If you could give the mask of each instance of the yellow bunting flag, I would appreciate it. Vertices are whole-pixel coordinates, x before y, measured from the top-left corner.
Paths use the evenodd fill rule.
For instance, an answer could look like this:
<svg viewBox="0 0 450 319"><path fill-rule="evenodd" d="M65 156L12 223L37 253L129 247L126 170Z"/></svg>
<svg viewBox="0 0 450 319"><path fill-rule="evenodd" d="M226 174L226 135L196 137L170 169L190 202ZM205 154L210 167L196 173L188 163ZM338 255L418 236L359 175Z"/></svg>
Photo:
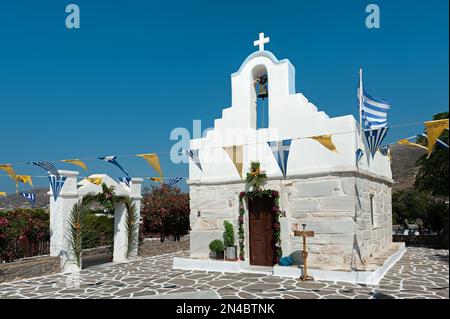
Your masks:
<svg viewBox="0 0 450 319"><path fill-rule="evenodd" d="M16 181L19 182L24 183L22 184L27 184L27 183L31 186L33 187L32 178L31 176L27 175L16 175Z"/></svg>
<svg viewBox="0 0 450 319"><path fill-rule="evenodd" d="M84 170L88 170L88 169L85 163L78 159L68 159L66 160L62 160L62 162L69 163L76 165L84 169Z"/></svg>
<svg viewBox="0 0 450 319"><path fill-rule="evenodd" d="M32 180L31 176L27 175L16 175L16 193L18 193L19 187L19 182L23 183L24 184L28 183L29 184L33 187Z"/></svg>
<svg viewBox="0 0 450 319"><path fill-rule="evenodd" d="M0 164L0 169L5 171L13 180L16 180L16 174L14 170L10 164Z"/></svg>
<svg viewBox="0 0 450 319"><path fill-rule="evenodd" d="M158 182L160 183L164 180L160 177L153 177L149 178L149 179L154 182Z"/></svg>
<svg viewBox="0 0 450 319"><path fill-rule="evenodd" d="M6 192L0 192L0 196L7 197Z"/></svg>
<svg viewBox="0 0 450 319"><path fill-rule="evenodd" d="M89 177L87 178L86 178L89 182L94 184L96 185L100 185L102 182L102 178L93 178Z"/></svg>
<svg viewBox="0 0 450 319"><path fill-rule="evenodd" d="M228 155L229 156L238 172L238 173L242 180L243 160L243 145L233 145L235 146L223 147L223 148Z"/></svg>
<svg viewBox="0 0 450 319"><path fill-rule="evenodd" d="M435 144L437 140L442 133L445 129L449 130L449 119L445 119L441 120L429 121L424 123L428 140L428 148L427 146L428 154L428 158L430 157Z"/></svg>
<svg viewBox="0 0 450 319"><path fill-rule="evenodd" d="M337 150L331 139L332 135L319 135L321 136L316 136L310 137L310 138L315 140L322 144L325 147L331 151L336 152L337 152Z"/></svg>
<svg viewBox="0 0 450 319"><path fill-rule="evenodd" d="M413 146L421 148L427 150L427 147L424 146L416 143L411 142L406 139L402 139L398 141L397 144Z"/></svg>
<svg viewBox="0 0 450 319"><path fill-rule="evenodd" d="M141 154L135 155L142 158L148 162L159 174L161 178L163 178L163 174L161 168L158 156L154 153L151 153L147 154Z"/></svg>

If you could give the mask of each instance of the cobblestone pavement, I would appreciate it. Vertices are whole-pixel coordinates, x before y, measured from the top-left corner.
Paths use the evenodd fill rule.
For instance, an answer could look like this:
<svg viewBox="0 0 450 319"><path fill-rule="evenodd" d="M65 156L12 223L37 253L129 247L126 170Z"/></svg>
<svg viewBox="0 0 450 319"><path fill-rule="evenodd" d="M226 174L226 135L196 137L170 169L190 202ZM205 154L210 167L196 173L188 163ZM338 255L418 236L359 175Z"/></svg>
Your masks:
<svg viewBox="0 0 450 319"><path fill-rule="evenodd" d="M185 255L187 253L179 253L147 258L132 262L120 264L110 264L85 269L78 275L59 274L33 279L0 284L0 298L142 298L146 296L199 291L215 291L223 298L317 298L365 299L390 298L432 298L449 299L449 251L423 248L408 248L407 252L389 271L378 286L366 286L335 282L308 282L259 274L241 273L236 274L177 270L172 269L172 257Z"/></svg>

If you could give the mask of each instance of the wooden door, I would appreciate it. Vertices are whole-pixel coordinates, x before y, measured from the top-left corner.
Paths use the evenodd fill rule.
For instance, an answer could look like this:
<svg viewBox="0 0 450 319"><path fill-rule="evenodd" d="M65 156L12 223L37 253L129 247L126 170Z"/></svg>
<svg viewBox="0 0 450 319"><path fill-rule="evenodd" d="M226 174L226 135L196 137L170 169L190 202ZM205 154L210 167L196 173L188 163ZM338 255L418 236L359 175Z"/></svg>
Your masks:
<svg viewBox="0 0 450 319"><path fill-rule="evenodd" d="M274 220L272 210L274 203L273 199L269 197L262 198L257 198L253 200L249 200L249 219L250 263L251 265L272 266L274 265L274 258L275 254L274 250L273 225Z"/></svg>

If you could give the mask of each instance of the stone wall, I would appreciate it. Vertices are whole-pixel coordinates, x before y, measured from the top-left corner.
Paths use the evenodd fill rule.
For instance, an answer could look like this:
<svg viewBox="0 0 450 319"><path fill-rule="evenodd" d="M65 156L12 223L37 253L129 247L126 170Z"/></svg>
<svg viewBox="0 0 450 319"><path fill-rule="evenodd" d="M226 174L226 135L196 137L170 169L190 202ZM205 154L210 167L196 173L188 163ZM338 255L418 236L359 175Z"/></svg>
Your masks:
<svg viewBox="0 0 450 319"><path fill-rule="evenodd" d="M146 238L140 246L138 252L139 256L144 257L154 256L171 253L182 251L189 251L189 235L181 238L180 241L175 241L167 239L162 243L159 238Z"/></svg>
<svg viewBox="0 0 450 319"><path fill-rule="evenodd" d="M302 239L293 236L292 228L293 224L307 224L307 229L315 231L315 238L308 238L309 262L311 268L334 270L349 270L364 267L377 252L388 248L392 241L391 186L382 181L354 173L335 173L322 176L282 180L268 180L266 188L280 191L280 209L286 213L280 220L283 255L292 255L296 263L302 264ZM191 258L208 258L209 254L208 244L213 240L223 238L223 221L227 220L233 223L237 235L237 223L239 211L238 194L245 189L244 183L232 183L221 185L190 185L191 213ZM247 213L244 218L245 234L245 255L247 262L249 258L248 218ZM373 224L371 214L370 199L373 195Z"/></svg>
<svg viewBox="0 0 450 319"><path fill-rule="evenodd" d="M39 256L35 257L24 259L9 263L4 263L0 264L0 283L10 282L23 279L43 276L57 273L61 272L60 257Z"/></svg>

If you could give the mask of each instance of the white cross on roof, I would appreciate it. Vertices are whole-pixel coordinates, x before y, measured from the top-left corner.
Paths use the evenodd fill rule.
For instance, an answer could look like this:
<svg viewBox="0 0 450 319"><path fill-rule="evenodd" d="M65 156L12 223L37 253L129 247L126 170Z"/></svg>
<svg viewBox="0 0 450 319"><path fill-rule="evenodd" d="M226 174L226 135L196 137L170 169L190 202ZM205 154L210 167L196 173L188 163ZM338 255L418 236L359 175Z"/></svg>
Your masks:
<svg viewBox="0 0 450 319"><path fill-rule="evenodd" d="M271 42L269 37L264 37L264 33L262 32L260 33L259 34L259 40L254 41L254 46L259 46L259 51L264 51L264 44Z"/></svg>

